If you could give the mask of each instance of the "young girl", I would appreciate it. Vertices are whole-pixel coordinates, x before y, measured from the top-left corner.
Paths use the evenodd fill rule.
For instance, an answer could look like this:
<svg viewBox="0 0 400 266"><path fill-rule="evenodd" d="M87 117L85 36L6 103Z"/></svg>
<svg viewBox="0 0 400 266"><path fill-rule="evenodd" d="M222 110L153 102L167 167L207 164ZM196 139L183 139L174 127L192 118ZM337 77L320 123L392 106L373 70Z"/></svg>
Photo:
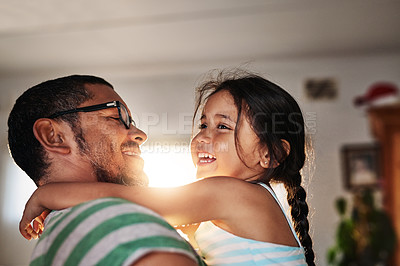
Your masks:
<svg viewBox="0 0 400 266"><path fill-rule="evenodd" d="M49 184L37 189L27 204L21 223L22 233L28 238L33 234L30 221L46 209L62 209L89 200L101 197L121 197L152 209L164 216L167 221L174 225L192 224L202 222L194 236L201 253L209 265L268 265L272 264L287 265L314 265L314 256L307 217L308 211L305 191L301 185L302 178L300 173L305 161L305 146L304 123L300 108L294 99L284 90L275 84L258 76L250 74L226 77L222 73L214 80L204 83L198 90L198 97L195 116L202 106L200 131L193 139L191 145L192 158L197 168L197 177L202 180L181 187L173 188L153 188L131 187L105 183L85 183ZM286 216L276 196L270 186L270 182L282 182L287 190L287 200L291 209L292 223Z"/></svg>

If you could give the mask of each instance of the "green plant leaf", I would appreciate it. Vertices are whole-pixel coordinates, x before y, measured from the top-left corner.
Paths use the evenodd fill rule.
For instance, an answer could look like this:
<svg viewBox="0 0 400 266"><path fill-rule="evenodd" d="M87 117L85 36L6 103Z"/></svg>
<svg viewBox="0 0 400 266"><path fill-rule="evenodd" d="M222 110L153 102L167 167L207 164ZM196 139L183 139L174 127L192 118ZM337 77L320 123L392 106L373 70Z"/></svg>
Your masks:
<svg viewBox="0 0 400 266"><path fill-rule="evenodd" d="M345 199L341 197L336 200L336 209L338 212L340 216L344 216L346 212L347 208L347 203Z"/></svg>
<svg viewBox="0 0 400 266"><path fill-rule="evenodd" d="M330 248L327 253L327 260L329 264L334 264L335 262L338 251L338 249L335 245L334 247Z"/></svg>

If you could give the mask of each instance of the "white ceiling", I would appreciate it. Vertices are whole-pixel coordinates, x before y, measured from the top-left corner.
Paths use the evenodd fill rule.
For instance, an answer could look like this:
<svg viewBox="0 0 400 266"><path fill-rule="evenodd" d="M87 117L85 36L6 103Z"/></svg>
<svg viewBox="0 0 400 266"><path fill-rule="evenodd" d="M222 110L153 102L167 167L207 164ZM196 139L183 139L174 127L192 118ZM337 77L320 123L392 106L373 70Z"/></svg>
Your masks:
<svg viewBox="0 0 400 266"><path fill-rule="evenodd" d="M54 0L0 0L0 75L49 71L56 69L75 69L111 67L122 68L145 68L151 66L168 68L178 65L185 65L224 61L237 62L245 62L263 59L277 59L310 56L391 53L400 53L400 0L269 0L204 0L200 1L188 0L139 0L135 1L121 0L86 0L76 1Z"/></svg>

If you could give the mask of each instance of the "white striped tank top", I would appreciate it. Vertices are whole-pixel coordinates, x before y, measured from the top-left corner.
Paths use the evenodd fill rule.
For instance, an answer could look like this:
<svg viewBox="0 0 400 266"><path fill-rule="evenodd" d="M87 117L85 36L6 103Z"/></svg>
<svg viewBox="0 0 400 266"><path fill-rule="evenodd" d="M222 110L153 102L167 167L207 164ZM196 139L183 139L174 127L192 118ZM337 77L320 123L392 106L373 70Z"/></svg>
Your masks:
<svg viewBox="0 0 400 266"><path fill-rule="evenodd" d="M305 259L304 251L296 234L291 222L285 213L283 208L273 190L263 183L258 183L270 192L279 205L286 218L294 236L299 246L297 247L283 245L243 238L230 233L216 226L210 221L201 223L195 234L195 238L200 250L200 254L204 258L207 265L214 266L222 265L239 266L264 265L279 265L290 266L307 265Z"/></svg>

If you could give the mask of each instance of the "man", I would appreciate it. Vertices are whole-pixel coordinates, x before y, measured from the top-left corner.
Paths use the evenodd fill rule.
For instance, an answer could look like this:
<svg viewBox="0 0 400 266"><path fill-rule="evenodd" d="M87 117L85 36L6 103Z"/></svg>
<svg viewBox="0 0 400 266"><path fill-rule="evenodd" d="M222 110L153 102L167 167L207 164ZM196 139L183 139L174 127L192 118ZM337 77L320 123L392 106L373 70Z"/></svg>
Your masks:
<svg viewBox="0 0 400 266"><path fill-rule="evenodd" d="M31 88L18 98L9 116L8 127L9 148L15 161L33 180L38 187L53 182L109 182L130 185L147 186L148 181L143 169L143 161L140 155L140 146L147 138L146 134L135 127L129 111L124 102L109 83L99 77L74 75L44 82ZM65 210L51 213L46 219L45 229L32 255L31 265L157 265L195 265L203 264L188 243L179 237L175 230L159 216L146 208L116 198L105 198L85 203Z"/></svg>

